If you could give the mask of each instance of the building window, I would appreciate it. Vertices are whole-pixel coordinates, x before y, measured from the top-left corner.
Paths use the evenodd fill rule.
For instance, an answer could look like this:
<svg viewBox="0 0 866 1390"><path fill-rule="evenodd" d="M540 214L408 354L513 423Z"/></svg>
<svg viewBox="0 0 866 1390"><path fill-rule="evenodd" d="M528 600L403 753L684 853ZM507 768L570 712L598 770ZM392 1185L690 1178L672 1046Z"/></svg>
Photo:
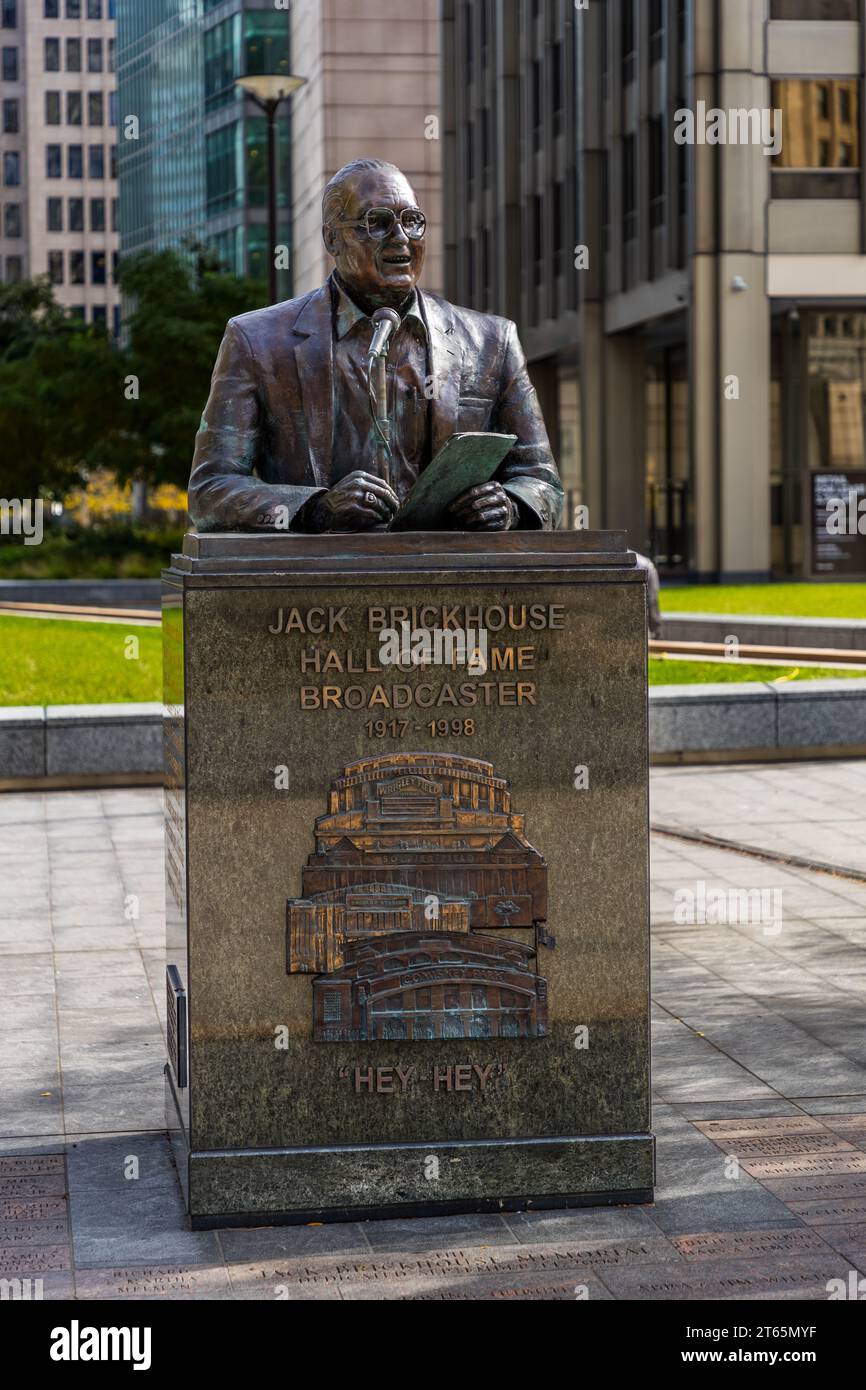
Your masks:
<svg viewBox="0 0 866 1390"><path fill-rule="evenodd" d="M555 138L562 134L563 124L564 80L563 76L564 46L561 40L557 40L553 45L551 50L552 82L553 132Z"/></svg>
<svg viewBox="0 0 866 1390"><path fill-rule="evenodd" d="M650 59L651 65L662 60L664 49L664 28L665 24L664 11L664 0L650 0L649 11Z"/></svg>
<svg viewBox="0 0 866 1390"><path fill-rule="evenodd" d="M102 180L105 176L104 147L101 145L90 145L88 156L88 175L91 180Z"/></svg>
<svg viewBox="0 0 866 1390"><path fill-rule="evenodd" d="M63 199L55 196L47 199L47 230L50 232L63 232Z"/></svg>
<svg viewBox="0 0 866 1390"><path fill-rule="evenodd" d="M269 74L288 75L290 71L289 56L289 33L284 14L261 11L248 12L244 16L244 72L251 75Z"/></svg>
<svg viewBox="0 0 866 1390"><path fill-rule="evenodd" d="M116 39L112 37L107 40L107 68L110 73L116 71Z"/></svg>
<svg viewBox="0 0 866 1390"><path fill-rule="evenodd" d="M101 39L87 39L87 64L88 72L93 73L101 73L103 70L103 44Z"/></svg>
<svg viewBox="0 0 866 1390"><path fill-rule="evenodd" d="M4 81L15 82L18 80L18 49L15 47L3 47L2 52L2 77Z"/></svg>
<svg viewBox="0 0 866 1390"><path fill-rule="evenodd" d="M62 251L49 251L48 256L48 273L51 285L62 285L64 281L64 256Z"/></svg>
<svg viewBox="0 0 866 1390"><path fill-rule="evenodd" d="M8 256L6 259L6 272L5 277L6 283L18 283L22 280L23 274L23 259L19 256Z"/></svg>
<svg viewBox="0 0 866 1390"><path fill-rule="evenodd" d="M323 1021L327 1024L341 1023L342 1019L342 997L340 991L334 990L324 990L323 995Z"/></svg>
<svg viewBox="0 0 866 1390"><path fill-rule="evenodd" d="M110 178L115 181L118 176L117 160L118 158L118 147L114 143L110 148Z"/></svg>
<svg viewBox="0 0 866 1390"><path fill-rule="evenodd" d="M232 16L204 33L204 77L206 105L208 109L221 105L234 99L234 80L239 71L240 16Z"/></svg>
<svg viewBox="0 0 866 1390"><path fill-rule="evenodd" d="M55 19L59 18L60 12L60 5L59 0L44 0L44 4L43 13L45 18L50 19Z"/></svg>
<svg viewBox="0 0 866 1390"><path fill-rule="evenodd" d="M855 21L859 19L859 0L770 0L770 16L771 20L804 21Z"/></svg>
<svg viewBox="0 0 866 1390"><path fill-rule="evenodd" d="M103 305L95 305L92 311L92 321L94 325L105 326L107 322L107 308Z"/></svg>
<svg viewBox="0 0 866 1390"><path fill-rule="evenodd" d="M541 148L543 115L542 110L542 65L540 59L535 59L532 64L531 73L531 112L533 149L537 151Z"/></svg>
<svg viewBox="0 0 866 1390"><path fill-rule="evenodd" d="M82 95L80 92L70 91L66 93L66 122L68 125L79 126L82 124Z"/></svg>
<svg viewBox="0 0 866 1390"><path fill-rule="evenodd" d="M784 137L781 150L772 161L772 197L777 198L860 198L861 155L859 82L852 79L823 80L781 79L772 83L772 106L782 111Z"/></svg>
<svg viewBox="0 0 866 1390"><path fill-rule="evenodd" d="M95 251L91 253L91 283L95 285L106 285L106 255L104 251Z"/></svg>
<svg viewBox="0 0 866 1390"><path fill-rule="evenodd" d="M649 123L649 171L650 225L652 229L661 226L665 223L665 192L664 125L662 118L654 116Z"/></svg>
<svg viewBox="0 0 866 1390"><path fill-rule="evenodd" d="M633 135L626 135L622 142L622 234L624 242L634 241L637 234L635 147L635 139Z"/></svg>
<svg viewBox="0 0 866 1390"><path fill-rule="evenodd" d="M104 100L102 92L90 92L88 95L88 124L91 126L102 126L104 122Z"/></svg>
<svg viewBox="0 0 866 1390"><path fill-rule="evenodd" d="M102 0L87 0L87 18L93 20L101 20L103 12Z"/></svg>
<svg viewBox="0 0 866 1390"><path fill-rule="evenodd" d="M635 23L634 0L622 0L621 11L621 57L622 83L625 87L634 80L636 56L635 51Z"/></svg>
<svg viewBox="0 0 866 1390"><path fill-rule="evenodd" d="M76 285L83 285L85 282L85 253L82 251L74 251L70 253L69 267L70 273L70 283Z"/></svg>
<svg viewBox="0 0 866 1390"><path fill-rule="evenodd" d="M17 0L2 0L2 8L0 8L0 16L2 16L2 28L9 29L13 29L17 28Z"/></svg>
<svg viewBox="0 0 866 1390"><path fill-rule="evenodd" d="M45 123L48 125L60 125L62 116L61 107L61 93L58 91L46 91L45 96Z"/></svg>
<svg viewBox="0 0 866 1390"><path fill-rule="evenodd" d="M102 198L95 198L90 200L90 228L91 232L105 232L105 200Z"/></svg>
<svg viewBox="0 0 866 1390"><path fill-rule="evenodd" d="M209 215L237 206L240 200L239 139L241 126L236 122L219 129L206 137L206 184L207 210Z"/></svg>
<svg viewBox="0 0 866 1390"><path fill-rule="evenodd" d="M119 213L120 207L118 198L111 199L111 232L119 232Z"/></svg>
<svg viewBox="0 0 866 1390"><path fill-rule="evenodd" d="M4 208L3 231L7 238L20 238L22 234L22 205L15 203L7 203Z"/></svg>
<svg viewBox="0 0 866 1390"><path fill-rule="evenodd" d="M14 98L10 98L3 101L3 132L9 134L17 134L20 130L20 116L18 99Z"/></svg>
<svg viewBox="0 0 866 1390"><path fill-rule="evenodd" d="M532 197L532 246L533 268L533 281L535 286L539 288L543 281L544 247L544 233L543 200L541 195L537 194Z"/></svg>
<svg viewBox="0 0 866 1390"><path fill-rule="evenodd" d="M66 0L65 11L65 16L67 20L77 20L81 18L81 0Z"/></svg>
<svg viewBox="0 0 866 1390"><path fill-rule="evenodd" d="M67 176L71 179L82 179L84 175L83 168L83 146L79 144L68 145L67 152Z"/></svg>
<svg viewBox="0 0 866 1390"><path fill-rule="evenodd" d="M115 304L112 311L113 329L113 336L118 339L121 333L121 305Z"/></svg>
<svg viewBox="0 0 866 1390"><path fill-rule="evenodd" d="M116 90L109 93L109 124L116 127L118 123L118 94Z"/></svg>
<svg viewBox="0 0 866 1390"><path fill-rule="evenodd" d="M49 179L57 179L62 178L62 146L58 144L50 144L46 146L46 177Z"/></svg>
<svg viewBox="0 0 866 1390"><path fill-rule="evenodd" d="M70 72L81 72L82 62L82 51L80 39L76 38L66 39L66 70Z"/></svg>
<svg viewBox="0 0 866 1390"><path fill-rule="evenodd" d="M21 154L17 151L6 151L3 156L4 186L9 187L19 187L21 180Z"/></svg>
<svg viewBox="0 0 866 1390"><path fill-rule="evenodd" d="M82 232L84 229L84 199L79 197L75 197L68 200L68 210L69 232Z"/></svg>

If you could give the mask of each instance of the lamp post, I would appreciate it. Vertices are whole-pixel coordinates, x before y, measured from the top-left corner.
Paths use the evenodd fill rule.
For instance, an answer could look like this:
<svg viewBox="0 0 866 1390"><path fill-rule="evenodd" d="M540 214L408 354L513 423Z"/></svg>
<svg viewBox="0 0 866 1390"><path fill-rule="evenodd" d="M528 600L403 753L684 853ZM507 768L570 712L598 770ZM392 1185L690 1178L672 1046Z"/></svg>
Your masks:
<svg viewBox="0 0 866 1390"><path fill-rule="evenodd" d="M277 111L282 102L307 82L305 78L289 75L250 75L236 80L235 85L245 92L266 115L268 126L268 219L270 250L269 255L269 303L274 304L277 300L277 275L275 257L277 238L276 129Z"/></svg>

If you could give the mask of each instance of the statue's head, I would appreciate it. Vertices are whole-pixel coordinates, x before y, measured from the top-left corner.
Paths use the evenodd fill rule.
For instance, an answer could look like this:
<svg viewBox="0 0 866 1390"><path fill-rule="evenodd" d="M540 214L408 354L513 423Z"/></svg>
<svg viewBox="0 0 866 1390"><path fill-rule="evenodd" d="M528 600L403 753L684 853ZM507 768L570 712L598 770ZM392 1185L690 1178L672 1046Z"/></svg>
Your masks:
<svg viewBox="0 0 866 1390"><path fill-rule="evenodd" d="M323 198L323 240L347 289L361 305L371 307L398 307L414 289L424 264L426 223L409 181L395 165L366 159L352 162L339 171L328 183Z"/></svg>

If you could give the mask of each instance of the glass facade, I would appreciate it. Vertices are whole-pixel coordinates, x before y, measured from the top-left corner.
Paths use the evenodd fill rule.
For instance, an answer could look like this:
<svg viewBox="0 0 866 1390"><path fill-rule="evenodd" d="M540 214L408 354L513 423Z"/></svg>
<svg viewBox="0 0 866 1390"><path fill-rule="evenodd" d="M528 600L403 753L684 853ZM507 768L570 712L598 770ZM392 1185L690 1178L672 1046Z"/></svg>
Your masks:
<svg viewBox="0 0 866 1390"><path fill-rule="evenodd" d="M256 0L211 3L207 0L121 0L118 9L119 155L121 175L121 233L123 254L198 241L208 245L230 272L267 278L267 125L258 108L234 86L238 77L248 74L290 72L288 13ZM280 115L277 162L280 243L289 244L289 119ZM279 297L291 295L291 272L280 271Z"/></svg>

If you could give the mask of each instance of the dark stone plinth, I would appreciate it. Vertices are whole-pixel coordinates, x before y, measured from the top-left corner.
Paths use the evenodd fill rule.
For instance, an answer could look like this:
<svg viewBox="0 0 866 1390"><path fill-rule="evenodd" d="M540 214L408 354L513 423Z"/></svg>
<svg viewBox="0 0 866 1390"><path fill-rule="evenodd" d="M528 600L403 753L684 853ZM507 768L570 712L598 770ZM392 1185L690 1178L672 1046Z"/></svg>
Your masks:
<svg viewBox="0 0 866 1390"><path fill-rule="evenodd" d="M654 1178L649 1106L646 649L645 580L619 533L516 533L487 537L440 533L366 536L190 535L164 578L168 963L178 967L188 1018L188 1085L168 1065L168 1114L192 1223L206 1225L345 1219L388 1212L463 1211L650 1200ZM425 666L394 658L382 645L381 624L399 626L404 612L412 631L475 629L487 635L483 662L467 668L445 641ZM172 1029L171 1056L177 1059L182 1038Z"/></svg>

